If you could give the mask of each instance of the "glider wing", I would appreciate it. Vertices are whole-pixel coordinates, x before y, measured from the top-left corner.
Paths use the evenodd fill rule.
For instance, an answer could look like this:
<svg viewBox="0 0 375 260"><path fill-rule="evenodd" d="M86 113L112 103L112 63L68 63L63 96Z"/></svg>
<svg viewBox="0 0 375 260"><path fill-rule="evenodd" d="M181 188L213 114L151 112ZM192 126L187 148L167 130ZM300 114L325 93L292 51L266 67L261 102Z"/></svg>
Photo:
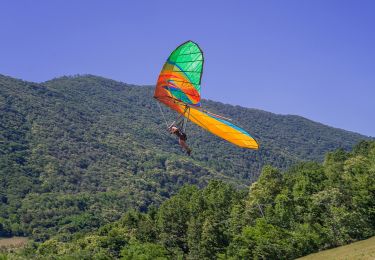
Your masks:
<svg viewBox="0 0 375 260"><path fill-rule="evenodd" d="M165 63L158 79L154 94L156 99L170 108L181 114L196 124L210 132L232 143L241 147L253 149L258 149L259 146L253 137L244 130L226 120L222 117L201 109L200 104L201 97L200 94L202 73L204 60L203 53L197 44L191 41L187 41L176 48L171 54Z"/></svg>

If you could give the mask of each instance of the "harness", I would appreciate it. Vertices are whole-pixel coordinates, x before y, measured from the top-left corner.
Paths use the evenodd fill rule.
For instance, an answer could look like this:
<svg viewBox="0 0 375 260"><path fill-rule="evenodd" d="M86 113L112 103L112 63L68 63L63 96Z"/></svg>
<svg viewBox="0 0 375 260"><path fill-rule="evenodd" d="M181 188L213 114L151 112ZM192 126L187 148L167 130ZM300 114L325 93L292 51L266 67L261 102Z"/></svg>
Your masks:
<svg viewBox="0 0 375 260"><path fill-rule="evenodd" d="M174 134L182 140L185 141L187 140L187 137L185 133L183 132L178 128L177 131L174 132Z"/></svg>

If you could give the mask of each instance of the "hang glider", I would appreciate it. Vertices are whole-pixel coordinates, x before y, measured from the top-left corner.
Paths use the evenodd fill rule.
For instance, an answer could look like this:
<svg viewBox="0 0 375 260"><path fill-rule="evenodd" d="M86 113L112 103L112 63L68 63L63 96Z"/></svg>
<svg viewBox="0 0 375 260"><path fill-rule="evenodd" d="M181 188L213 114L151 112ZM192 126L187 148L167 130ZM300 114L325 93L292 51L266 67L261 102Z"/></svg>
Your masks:
<svg viewBox="0 0 375 260"><path fill-rule="evenodd" d="M158 79L154 94L154 98L165 105L204 129L240 147L258 150L259 145L251 135L241 128L233 124L226 118L222 116L214 114L206 110L201 107L201 97L200 93L201 87L201 81L204 61L203 52L197 44L191 41L187 41L176 48L170 55L163 67Z"/></svg>

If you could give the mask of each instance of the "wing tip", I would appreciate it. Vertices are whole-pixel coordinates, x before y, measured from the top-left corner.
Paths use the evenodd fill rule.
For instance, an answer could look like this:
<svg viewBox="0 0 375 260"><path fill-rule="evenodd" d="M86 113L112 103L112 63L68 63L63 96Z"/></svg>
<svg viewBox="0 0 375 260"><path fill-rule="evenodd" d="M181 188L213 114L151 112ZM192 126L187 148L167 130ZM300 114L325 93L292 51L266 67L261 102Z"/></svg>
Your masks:
<svg viewBox="0 0 375 260"><path fill-rule="evenodd" d="M258 142L254 139L253 138L250 142L246 142L246 144L241 147L254 150L259 150L260 146Z"/></svg>

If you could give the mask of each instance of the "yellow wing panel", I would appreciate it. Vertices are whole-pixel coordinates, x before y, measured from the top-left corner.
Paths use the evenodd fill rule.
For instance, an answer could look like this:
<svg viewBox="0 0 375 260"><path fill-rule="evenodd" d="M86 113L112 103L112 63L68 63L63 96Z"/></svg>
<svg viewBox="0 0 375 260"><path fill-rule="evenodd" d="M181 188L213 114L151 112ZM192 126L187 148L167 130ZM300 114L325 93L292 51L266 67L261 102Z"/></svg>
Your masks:
<svg viewBox="0 0 375 260"><path fill-rule="evenodd" d="M208 114L195 108L191 107L189 112L185 113L185 117L186 117L197 125L218 136L238 146L245 148L253 149L258 150L259 146L255 139L249 135L246 131L223 119L211 114Z"/></svg>

